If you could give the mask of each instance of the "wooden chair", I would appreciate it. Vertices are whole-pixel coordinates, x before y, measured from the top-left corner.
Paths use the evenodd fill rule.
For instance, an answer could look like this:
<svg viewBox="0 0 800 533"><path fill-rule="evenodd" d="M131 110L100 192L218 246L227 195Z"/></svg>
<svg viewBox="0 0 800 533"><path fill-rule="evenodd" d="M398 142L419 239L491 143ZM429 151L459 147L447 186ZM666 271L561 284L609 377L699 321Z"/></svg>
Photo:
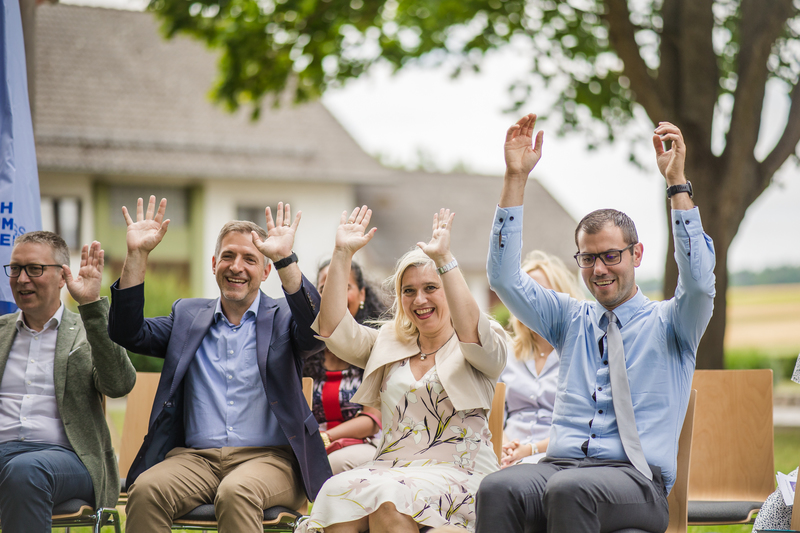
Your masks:
<svg viewBox="0 0 800 533"><path fill-rule="evenodd" d="M695 419L695 429L692 446L688 495L688 521L690 525L718 525L751 522L765 500L774 490L774 459L772 377L772 370L697 370L694 376L692 388L698 391Z"/></svg>
<svg viewBox="0 0 800 533"><path fill-rule="evenodd" d="M119 469L121 476L126 476L142 444L149 425L149 418L161 373L147 372L139 372L133 389L127 396L127 401L120 446ZM126 496L126 487L124 477L121 481L121 491L123 500Z"/></svg>
<svg viewBox="0 0 800 533"><path fill-rule="evenodd" d="M173 521L172 529L197 530L217 530L217 522L213 504L204 504L196 508L185 515ZM295 521L307 512L307 504L298 510L277 506L265 510L262 523L264 531L279 531L292 532ZM310 408L312 405L313 379L305 376L302 380L304 396Z"/></svg>
<svg viewBox="0 0 800 533"><path fill-rule="evenodd" d="M679 447L677 457L677 470L675 482L668 497L669 509L669 523L666 533L686 533L688 529L688 491L690 475L690 468L695 421L697 391L692 389L683 425L679 439Z"/></svg>
<svg viewBox="0 0 800 533"><path fill-rule="evenodd" d="M506 384L499 381L496 385L495 392L489 417L488 423L489 429L492 435L492 445L499 462L502 457L503 431L505 398L506 392Z"/></svg>

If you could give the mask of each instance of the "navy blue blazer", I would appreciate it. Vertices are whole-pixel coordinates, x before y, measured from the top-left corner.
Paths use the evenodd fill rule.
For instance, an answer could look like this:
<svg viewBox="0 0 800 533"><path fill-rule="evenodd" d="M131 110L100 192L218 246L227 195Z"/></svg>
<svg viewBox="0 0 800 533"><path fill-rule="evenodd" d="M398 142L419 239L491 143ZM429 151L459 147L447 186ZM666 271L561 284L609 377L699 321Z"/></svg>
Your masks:
<svg viewBox="0 0 800 533"><path fill-rule="evenodd" d="M111 288L112 300L108 324L110 339L132 352L163 358L164 364L150 416L148 432L126 478L128 487L144 471L161 461L172 448L185 446L184 417L184 376L212 322L216 300L195 298L176 300L168 317L143 318L144 284L120 290L116 281ZM310 500L314 500L323 483L332 475L328 459L319 432L319 426L309 408L302 391L302 371L304 359L324 348L324 344L315 338L311 326L318 311L320 296L312 284L304 277L301 289L281 300L270 299L262 291L256 327L257 360L267 399L298 461L305 492Z"/></svg>

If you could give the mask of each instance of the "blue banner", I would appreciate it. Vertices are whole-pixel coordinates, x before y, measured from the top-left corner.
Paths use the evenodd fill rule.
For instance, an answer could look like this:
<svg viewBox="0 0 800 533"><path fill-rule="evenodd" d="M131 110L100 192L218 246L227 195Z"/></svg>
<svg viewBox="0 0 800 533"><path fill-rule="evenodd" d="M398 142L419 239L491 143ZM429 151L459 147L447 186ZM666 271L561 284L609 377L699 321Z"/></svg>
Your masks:
<svg viewBox="0 0 800 533"><path fill-rule="evenodd" d="M33 130L28 93L25 53L19 0L1 0L0 23L0 266L9 263L13 243L16 237L26 232L41 229L41 208ZM0 275L0 315L17 310L9 285L9 279L3 271Z"/></svg>

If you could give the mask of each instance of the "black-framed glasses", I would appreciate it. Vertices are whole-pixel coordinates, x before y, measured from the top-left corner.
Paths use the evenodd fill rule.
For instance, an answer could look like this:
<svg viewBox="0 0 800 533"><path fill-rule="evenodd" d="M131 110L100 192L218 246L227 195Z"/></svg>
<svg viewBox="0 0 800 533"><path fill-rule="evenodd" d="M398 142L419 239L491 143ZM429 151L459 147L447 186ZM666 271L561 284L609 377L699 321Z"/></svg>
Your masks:
<svg viewBox="0 0 800 533"><path fill-rule="evenodd" d="M24 270L29 278L34 278L42 276L46 267L62 267L62 265L54 264L29 264L27 265L4 265L5 272L8 277L13 278L19 277L23 270Z"/></svg>
<svg viewBox="0 0 800 533"><path fill-rule="evenodd" d="M632 243L620 250L609 250L599 253L578 253L574 255L575 260L580 268L590 268L594 267L597 257L607 266L615 265L621 263L622 253L631 248L638 243Z"/></svg>

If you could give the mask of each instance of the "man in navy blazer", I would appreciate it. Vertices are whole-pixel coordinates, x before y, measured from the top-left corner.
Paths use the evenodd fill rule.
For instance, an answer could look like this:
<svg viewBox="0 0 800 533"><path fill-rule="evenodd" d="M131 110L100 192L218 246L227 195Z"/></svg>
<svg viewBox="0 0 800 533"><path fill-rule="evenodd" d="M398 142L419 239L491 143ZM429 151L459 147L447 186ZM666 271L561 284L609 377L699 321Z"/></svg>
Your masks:
<svg viewBox="0 0 800 533"><path fill-rule="evenodd" d="M155 197L151 197L146 214L140 197L135 223L123 206L127 226L127 255L120 279L113 285L109 329L111 339L132 351L165 359L149 423L148 434L128 473L127 531L134 533L169 532L173 520L201 504L214 503L220 531L260 533L263 510L277 505L298 509L307 496L312 501L331 472L317 424L302 394L303 358L323 348L310 327L317 313L320 295L299 270L292 248L301 213L291 222L290 206L279 204L274 223L268 207L266 211L267 232L251 222L233 221L226 224L219 235L211 267L221 291L218 299L186 299L176 301L169 317L143 318L144 282L148 254L161 242L170 220L164 220L165 198L155 210ZM286 299L273 301L258 289L272 269L271 260L280 277Z"/></svg>

